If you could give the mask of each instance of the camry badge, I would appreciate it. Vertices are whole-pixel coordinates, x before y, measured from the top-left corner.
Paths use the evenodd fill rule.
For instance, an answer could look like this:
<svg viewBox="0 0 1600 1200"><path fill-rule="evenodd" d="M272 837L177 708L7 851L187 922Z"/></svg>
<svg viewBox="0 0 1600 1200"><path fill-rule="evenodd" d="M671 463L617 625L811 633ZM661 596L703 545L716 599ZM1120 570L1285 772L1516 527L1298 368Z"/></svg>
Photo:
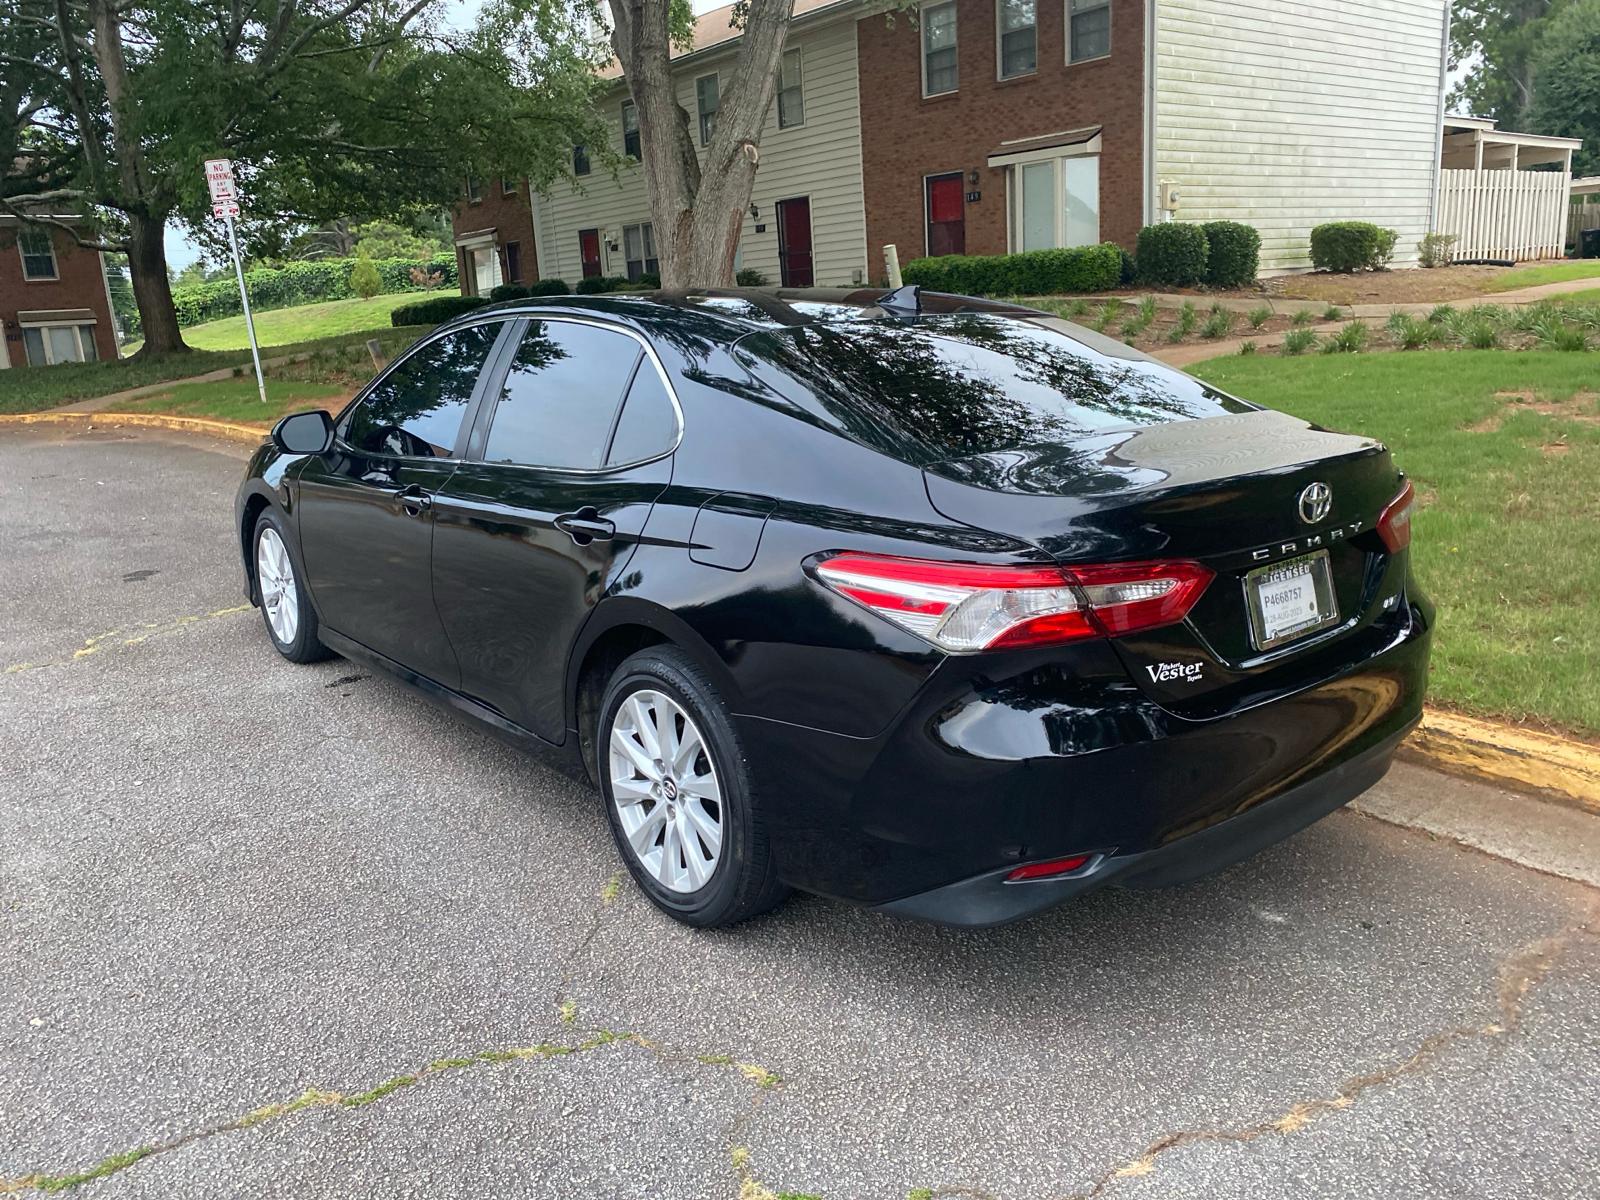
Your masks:
<svg viewBox="0 0 1600 1200"><path fill-rule="evenodd" d="M1306 487L1300 494L1298 501L1298 513L1302 522L1309 525L1317 524L1325 520L1331 510L1332 498L1331 488L1324 482L1314 482Z"/></svg>

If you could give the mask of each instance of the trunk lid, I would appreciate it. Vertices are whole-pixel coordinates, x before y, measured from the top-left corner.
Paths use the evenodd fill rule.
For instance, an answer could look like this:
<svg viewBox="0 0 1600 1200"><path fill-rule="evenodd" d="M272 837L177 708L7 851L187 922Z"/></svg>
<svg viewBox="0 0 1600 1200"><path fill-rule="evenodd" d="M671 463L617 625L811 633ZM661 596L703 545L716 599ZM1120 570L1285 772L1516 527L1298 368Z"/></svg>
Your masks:
<svg viewBox="0 0 1600 1200"><path fill-rule="evenodd" d="M1385 446L1369 439L1331 432L1285 414L1263 410L1117 430L943 461L923 468L933 507L952 520L1024 539L1064 565L1169 558L1198 560L1216 575L1183 624L1113 640L1114 646L1144 694L1183 715L1200 718L1325 677L1384 642L1383 619L1392 609L1404 577L1375 532L1377 518L1403 485ZM1315 629L1263 646L1251 622L1252 573L1324 553L1336 616ZM1303 518L1301 498L1315 484L1325 485L1332 499L1324 516L1309 502Z"/></svg>

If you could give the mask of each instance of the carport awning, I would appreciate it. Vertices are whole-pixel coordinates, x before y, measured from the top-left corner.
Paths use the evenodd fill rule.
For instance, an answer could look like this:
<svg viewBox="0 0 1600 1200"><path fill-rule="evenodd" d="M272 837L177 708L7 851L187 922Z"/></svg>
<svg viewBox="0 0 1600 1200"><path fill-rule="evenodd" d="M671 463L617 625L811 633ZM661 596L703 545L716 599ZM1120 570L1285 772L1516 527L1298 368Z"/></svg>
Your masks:
<svg viewBox="0 0 1600 1200"><path fill-rule="evenodd" d="M1059 156L1076 150L1080 153L1098 153L1102 126L1093 126L1003 142L988 155L987 164L990 168L1004 167L1042 158Z"/></svg>
<svg viewBox="0 0 1600 1200"><path fill-rule="evenodd" d="M23 327L86 323L96 323L96 316L91 309L71 309L69 310L29 310L19 311L17 315L17 323Z"/></svg>

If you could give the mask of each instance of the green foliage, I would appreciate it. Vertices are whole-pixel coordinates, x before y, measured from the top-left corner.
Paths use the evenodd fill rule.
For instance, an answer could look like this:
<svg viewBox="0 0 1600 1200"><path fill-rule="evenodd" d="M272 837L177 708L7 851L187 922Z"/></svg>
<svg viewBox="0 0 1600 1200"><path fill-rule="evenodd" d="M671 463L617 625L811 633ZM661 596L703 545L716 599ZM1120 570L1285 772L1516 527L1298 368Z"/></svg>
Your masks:
<svg viewBox="0 0 1600 1200"><path fill-rule="evenodd" d="M450 257L453 252L449 244L433 234L421 234L414 229L392 221L376 220L356 225L351 232L355 240L354 248L358 257L364 255L373 259L405 258L421 261Z"/></svg>
<svg viewBox="0 0 1600 1200"><path fill-rule="evenodd" d="M1209 312L1206 320L1201 329L1201 336L1209 340L1215 340L1226 336L1232 329L1235 318L1234 313L1219 304L1214 304Z"/></svg>
<svg viewBox="0 0 1600 1200"><path fill-rule="evenodd" d="M1317 345L1318 339L1316 333L1309 328L1299 327L1290 330L1285 336L1283 348L1285 354L1291 356L1300 356Z"/></svg>
<svg viewBox="0 0 1600 1200"><path fill-rule="evenodd" d="M597 294L615 291L620 288L628 286L629 280L625 277L593 276L581 278L574 289L577 294Z"/></svg>
<svg viewBox="0 0 1600 1200"><path fill-rule="evenodd" d="M1343 314L1341 308L1335 304L1329 304L1324 310L1322 314L1323 321L1335 321L1340 319Z"/></svg>
<svg viewBox="0 0 1600 1200"><path fill-rule="evenodd" d="M735 278L736 285L741 287L762 288L769 286L768 277L762 272L753 268L745 268L738 271Z"/></svg>
<svg viewBox="0 0 1600 1200"><path fill-rule="evenodd" d="M281 268L255 268L244 274L253 310L262 311L348 297L359 294L354 286L353 273L360 259L324 259L290 264ZM187 326L207 322L242 312L237 283L232 276L217 281L173 288L173 298L180 325ZM456 266L453 258L424 263L406 259L369 261L381 286L372 294L420 290L412 275L413 269L441 276L441 283L455 284Z"/></svg>
<svg viewBox="0 0 1600 1200"><path fill-rule="evenodd" d="M1369 330L1363 322L1356 320L1346 324L1322 345L1322 352L1327 353L1357 353L1364 349L1368 342Z"/></svg>
<svg viewBox="0 0 1600 1200"><path fill-rule="evenodd" d="M1140 279L1147 283L1175 286L1193 286L1205 280L1208 269L1209 245L1203 226L1173 222L1145 226L1138 234L1136 257Z"/></svg>
<svg viewBox="0 0 1600 1200"><path fill-rule="evenodd" d="M1120 326L1119 333L1124 340L1137 337L1152 325L1157 314L1157 306L1154 296L1144 296L1133 312Z"/></svg>
<svg viewBox="0 0 1600 1200"><path fill-rule="evenodd" d="M1205 282L1211 287L1228 288L1243 287L1255 281L1258 269L1261 240L1259 232L1249 225L1230 221L1213 221L1202 225L1208 248Z"/></svg>
<svg viewBox="0 0 1600 1200"><path fill-rule="evenodd" d="M1387 323L1386 328L1393 341L1404 350L1418 350L1428 347L1440 334L1441 328L1430 321L1424 320L1407 313L1397 313L1392 315Z"/></svg>
<svg viewBox="0 0 1600 1200"><path fill-rule="evenodd" d="M1124 286L1129 286L1136 282L1138 275L1136 259L1133 255L1119 245L1117 248L1119 256L1119 285Z"/></svg>
<svg viewBox="0 0 1600 1200"><path fill-rule="evenodd" d="M1103 332L1120 311L1121 307L1120 301L1106 301L1094 316L1086 322L1087 327L1097 332Z"/></svg>
<svg viewBox="0 0 1600 1200"><path fill-rule="evenodd" d="M1455 318L1457 310L1450 304L1446 303L1437 305L1428 313L1427 320L1430 324L1439 325L1448 325Z"/></svg>
<svg viewBox="0 0 1600 1200"><path fill-rule="evenodd" d="M983 256L955 255L911 260L902 270L903 281L937 292L985 296L1042 295L1101 291L1117 286L1121 267L1120 250L1108 243L1096 246L1036 251L1005 255Z"/></svg>
<svg viewBox="0 0 1600 1200"><path fill-rule="evenodd" d="M383 291L383 281L371 257L359 256L349 272L348 285L351 291L363 299L370 299Z"/></svg>
<svg viewBox="0 0 1600 1200"><path fill-rule="evenodd" d="M1169 342L1176 344L1190 336L1194 331L1198 322L1198 315L1193 302L1187 300L1179 307L1177 320L1174 326L1168 332L1168 338Z"/></svg>
<svg viewBox="0 0 1600 1200"><path fill-rule="evenodd" d="M1247 357L1255 355L1258 350L1257 343L1252 340L1246 340L1241 343L1238 353L1241 357Z"/></svg>
<svg viewBox="0 0 1600 1200"><path fill-rule="evenodd" d="M1303 327L1312 323L1314 319L1312 314L1309 310L1301 309L1295 313L1291 319L1292 326L1298 327Z"/></svg>
<svg viewBox="0 0 1600 1200"><path fill-rule="evenodd" d="M1600 0L1577 0L1567 4L1550 19L1534 47L1530 62L1535 90L1528 112L1527 127L1543 134L1582 138L1584 145L1574 154L1573 171L1580 176L1600 172Z"/></svg>
<svg viewBox="0 0 1600 1200"><path fill-rule="evenodd" d="M1464 326L1462 334L1463 341L1473 349L1485 350L1498 349L1500 342L1500 327L1493 321L1477 317L1472 319Z"/></svg>
<svg viewBox="0 0 1600 1200"><path fill-rule="evenodd" d="M1422 238L1417 247L1420 265L1425 268L1437 268L1449 265L1453 260L1453 249L1458 239L1457 235L1431 232Z"/></svg>
<svg viewBox="0 0 1600 1200"><path fill-rule="evenodd" d="M488 294L488 301L495 302L527 298L530 294L530 289L524 285L503 283L492 288Z"/></svg>
<svg viewBox="0 0 1600 1200"><path fill-rule="evenodd" d="M480 307L489 302L487 298L446 294L396 308L391 315L392 324L397 327L410 325L433 326Z"/></svg>
<svg viewBox="0 0 1600 1200"><path fill-rule="evenodd" d="M1398 235L1397 231L1362 221L1335 221L1319 225L1311 231L1310 246L1313 265L1319 269L1339 273L1384 269L1392 259Z"/></svg>
<svg viewBox="0 0 1600 1200"><path fill-rule="evenodd" d="M1260 330L1271 318L1274 312L1269 305L1260 305L1250 310L1245 316L1252 330Z"/></svg>
<svg viewBox="0 0 1600 1200"><path fill-rule="evenodd" d="M530 296L546 296L567 295L572 292L565 281L559 278L547 278L538 281L528 286L527 291Z"/></svg>

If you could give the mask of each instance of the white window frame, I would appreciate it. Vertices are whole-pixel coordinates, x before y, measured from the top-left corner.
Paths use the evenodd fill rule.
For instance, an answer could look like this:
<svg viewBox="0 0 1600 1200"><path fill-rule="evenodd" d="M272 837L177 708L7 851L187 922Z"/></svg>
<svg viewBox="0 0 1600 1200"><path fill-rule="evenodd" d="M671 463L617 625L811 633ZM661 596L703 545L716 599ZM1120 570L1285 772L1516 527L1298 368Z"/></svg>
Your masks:
<svg viewBox="0 0 1600 1200"><path fill-rule="evenodd" d="M1006 156L1005 162L989 161L991 167L1004 166L1006 170L1006 204L1008 253L1021 253L1022 207L1021 169L1026 166L1053 162L1054 248L1064 248L1066 240L1066 209L1065 162L1070 159L1090 157L1102 158L1103 135L1097 135L1088 141L1075 145ZM1096 240L1078 245L1092 245L1103 239L1103 230L1097 229ZM1097 218L1103 226L1103 214L1097 199Z"/></svg>
<svg viewBox="0 0 1600 1200"><path fill-rule="evenodd" d="M41 340L46 360L44 365L49 366L60 365L54 357L52 343L45 331L58 328L69 328L77 331L81 358L65 360L67 362L78 362L101 361L97 346L93 344L94 333L90 333L89 337L95 358L89 359L83 345L84 327L97 328L98 323L97 319L85 320L79 319L44 322L28 322L20 327L24 330L33 329L41 331ZM35 365L27 359L26 337L24 332L23 343L23 365Z"/></svg>
<svg viewBox="0 0 1600 1200"><path fill-rule="evenodd" d="M788 47L780 57L778 72L778 87L774 105L778 129L783 130L804 127L806 120L806 110L804 90L804 63L802 49L798 47ZM799 120L785 121L782 100L783 92L792 90L799 95L800 115ZM798 78L791 87L785 84L784 67L785 61L792 57L795 61Z"/></svg>
<svg viewBox="0 0 1600 1200"><path fill-rule="evenodd" d="M699 144L703 147L709 145L711 138L714 134L717 117L720 111L720 78L718 72L712 72L695 78L695 90L697 125L699 136ZM711 80L716 90L717 107L707 113L702 106L701 84L707 80Z"/></svg>
<svg viewBox="0 0 1600 1200"><path fill-rule="evenodd" d="M1039 54L1038 25L1038 4L1035 0L1033 25L1035 44L1035 64L1030 70L1007 75L1004 70L1004 55L1003 38L1006 31L1002 24L1003 16L1006 0L995 0L995 25L996 77L997 81L1006 81L1025 78L1038 73Z"/></svg>
<svg viewBox="0 0 1600 1200"><path fill-rule="evenodd" d="M659 250L654 237L652 221L643 221L625 225L622 230L621 251L624 262L623 274L627 276L629 259L628 248L628 230L637 228L640 232L641 259L641 275L650 274L659 274ZM657 272L651 272L648 267L652 257L656 260ZM650 230L647 246L644 230ZM650 253L652 249L656 250L654 256Z"/></svg>
<svg viewBox="0 0 1600 1200"><path fill-rule="evenodd" d="M640 129L636 103L631 99L626 99L621 102L620 110L622 150L625 157L631 157L636 161L642 161L642 133ZM628 154L627 145L629 132L627 115L631 110L634 115L634 132L639 141L639 155L633 156Z"/></svg>
<svg viewBox="0 0 1600 1200"><path fill-rule="evenodd" d="M60 277L60 265L52 234L48 228L43 229L26 225L19 225L17 232L16 243L24 282L45 282L58 281ZM48 275L34 275L29 273L27 262L29 255L23 247L23 237L28 234L36 234L45 237L51 261L52 273Z"/></svg>
<svg viewBox="0 0 1600 1200"><path fill-rule="evenodd" d="M957 0L935 0L919 7L919 50L922 78L922 97L927 98L957 94L960 89L959 48L959 10ZM952 47L956 55L956 86L933 94L928 89L928 33L927 14L930 10L949 7L955 18L954 29L955 41Z"/></svg>
<svg viewBox="0 0 1600 1200"><path fill-rule="evenodd" d="M1114 30L1111 24L1112 12L1112 0L1104 0L1100 3L1090 3L1084 11L1091 11L1104 7L1108 12L1107 47L1103 54L1082 58L1073 58L1073 32L1072 21L1074 0L1063 0L1065 27L1065 42L1066 62L1068 66L1075 66L1104 60L1111 57L1114 45Z"/></svg>

